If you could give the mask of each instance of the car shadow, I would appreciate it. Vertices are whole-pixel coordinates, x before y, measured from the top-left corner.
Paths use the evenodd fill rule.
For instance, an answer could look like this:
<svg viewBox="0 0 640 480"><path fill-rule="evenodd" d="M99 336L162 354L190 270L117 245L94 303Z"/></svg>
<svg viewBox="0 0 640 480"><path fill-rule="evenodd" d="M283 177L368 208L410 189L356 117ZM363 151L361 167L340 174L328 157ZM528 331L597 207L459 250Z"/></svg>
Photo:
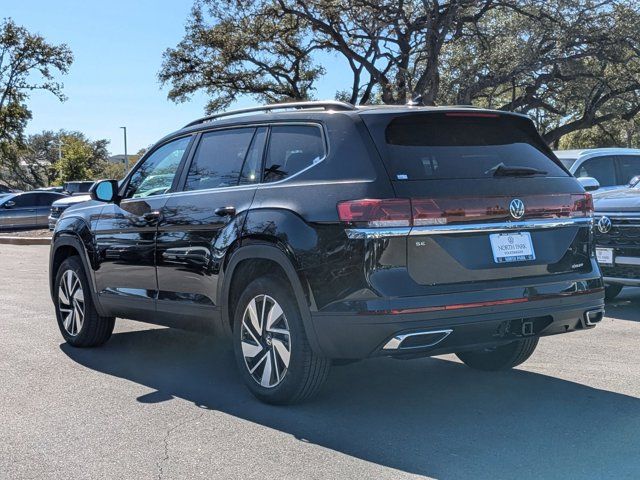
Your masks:
<svg viewBox="0 0 640 480"><path fill-rule="evenodd" d="M220 340L172 329L153 329L115 334L103 348L79 350L62 343L61 350L75 361L89 368L150 387L155 391L138 398L139 402L156 403L180 397L204 409L216 410L290 434L301 440L371 462L403 471L442 479L515 478L631 478L640 472L640 401L636 398L522 370L492 373L474 371L456 362L436 358L408 361L377 359L333 369L323 392L315 401L298 406L276 407L262 404L253 398L239 380L231 351Z"/></svg>

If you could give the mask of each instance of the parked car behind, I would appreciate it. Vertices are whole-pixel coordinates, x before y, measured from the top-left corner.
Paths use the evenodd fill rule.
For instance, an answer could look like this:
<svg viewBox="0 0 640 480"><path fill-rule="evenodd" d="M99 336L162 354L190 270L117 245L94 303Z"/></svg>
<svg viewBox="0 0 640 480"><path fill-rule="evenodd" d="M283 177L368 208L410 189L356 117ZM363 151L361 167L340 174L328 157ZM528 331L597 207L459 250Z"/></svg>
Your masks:
<svg viewBox="0 0 640 480"><path fill-rule="evenodd" d="M596 254L604 277L606 299L613 299L621 292L624 286L640 286L640 184L636 183L635 186L609 191L594 193Z"/></svg>
<svg viewBox="0 0 640 480"><path fill-rule="evenodd" d="M532 355L541 337L593 328L603 317L603 283L593 250L591 197L558 161L526 116L507 112L455 107L360 107L338 102L312 102L256 108L201 118L158 141L121 182L102 180L91 189L96 203L67 210L55 228L50 258L50 289L62 337L72 346L91 347L108 341L117 316L177 327L213 330L231 337L240 376L254 395L269 403L292 403L315 395L326 378L332 362L386 356L408 359L454 352L468 366L483 370L504 370L520 364Z"/></svg>
<svg viewBox="0 0 640 480"><path fill-rule="evenodd" d="M36 228L46 228L48 224L48 218L51 205L55 200L66 197L66 195L53 192L34 191L11 194L0 198L0 229L5 230L12 230Z"/></svg>
<svg viewBox="0 0 640 480"><path fill-rule="evenodd" d="M576 177L593 177L599 182L600 188L604 190L627 186L634 176L640 175L640 149L612 148L595 148L597 149L573 150L559 150L554 152L567 169Z"/></svg>
<svg viewBox="0 0 640 480"><path fill-rule="evenodd" d="M71 206L85 202L90 201L92 197L88 194L81 194L70 195L55 201L51 206L48 221L49 230L54 230L58 220L64 211Z"/></svg>

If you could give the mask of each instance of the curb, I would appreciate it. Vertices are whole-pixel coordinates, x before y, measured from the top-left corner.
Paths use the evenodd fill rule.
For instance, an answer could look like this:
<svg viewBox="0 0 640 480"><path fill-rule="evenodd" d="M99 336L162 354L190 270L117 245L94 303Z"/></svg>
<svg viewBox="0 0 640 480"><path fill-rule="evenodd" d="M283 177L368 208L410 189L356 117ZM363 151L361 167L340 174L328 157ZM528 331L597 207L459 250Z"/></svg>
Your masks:
<svg viewBox="0 0 640 480"><path fill-rule="evenodd" d="M50 245L52 238L50 237L32 237L10 236L0 236L0 244L26 245Z"/></svg>

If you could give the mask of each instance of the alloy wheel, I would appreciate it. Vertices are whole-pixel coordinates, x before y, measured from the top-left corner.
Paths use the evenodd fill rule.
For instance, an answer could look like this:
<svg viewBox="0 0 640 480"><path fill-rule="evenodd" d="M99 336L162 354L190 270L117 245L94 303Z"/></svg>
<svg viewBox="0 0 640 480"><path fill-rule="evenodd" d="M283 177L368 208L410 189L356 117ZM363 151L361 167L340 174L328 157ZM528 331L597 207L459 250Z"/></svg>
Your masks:
<svg viewBox="0 0 640 480"><path fill-rule="evenodd" d="M82 285L76 273L72 270L66 270L61 277L58 294L58 305L62 319L63 325L67 333L72 336L76 336L80 331L84 322L85 310L84 294L82 289Z"/></svg>
<svg viewBox="0 0 640 480"><path fill-rule="evenodd" d="M282 382L288 370L291 353L291 337L288 323L285 315L281 307L276 300L267 295L257 295L249 302L242 317L241 336L241 346L245 364L253 379L264 388L273 388Z"/></svg>

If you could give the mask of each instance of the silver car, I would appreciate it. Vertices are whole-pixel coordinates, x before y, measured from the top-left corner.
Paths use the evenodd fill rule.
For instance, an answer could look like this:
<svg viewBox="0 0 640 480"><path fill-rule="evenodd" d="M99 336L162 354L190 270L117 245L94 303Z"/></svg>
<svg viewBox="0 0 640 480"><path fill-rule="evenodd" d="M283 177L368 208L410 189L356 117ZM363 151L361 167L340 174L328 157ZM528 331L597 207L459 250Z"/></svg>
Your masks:
<svg viewBox="0 0 640 480"><path fill-rule="evenodd" d="M569 171L576 177L591 177L596 179L602 189L612 189L627 185L635 176L640 175L640 149L616 148L594 148L596 149L572 150L559 150L554 152Z"/></svg>
<svg viewBox="0 0 640 480"><path fill-rule="evenodd" d="M38 191L29 192L15 193L0 197L0 230L14 230L36 228L46 228L48 225L48 218L51 205L54 201L65 197L66 195L54 192Z"/></svg>

